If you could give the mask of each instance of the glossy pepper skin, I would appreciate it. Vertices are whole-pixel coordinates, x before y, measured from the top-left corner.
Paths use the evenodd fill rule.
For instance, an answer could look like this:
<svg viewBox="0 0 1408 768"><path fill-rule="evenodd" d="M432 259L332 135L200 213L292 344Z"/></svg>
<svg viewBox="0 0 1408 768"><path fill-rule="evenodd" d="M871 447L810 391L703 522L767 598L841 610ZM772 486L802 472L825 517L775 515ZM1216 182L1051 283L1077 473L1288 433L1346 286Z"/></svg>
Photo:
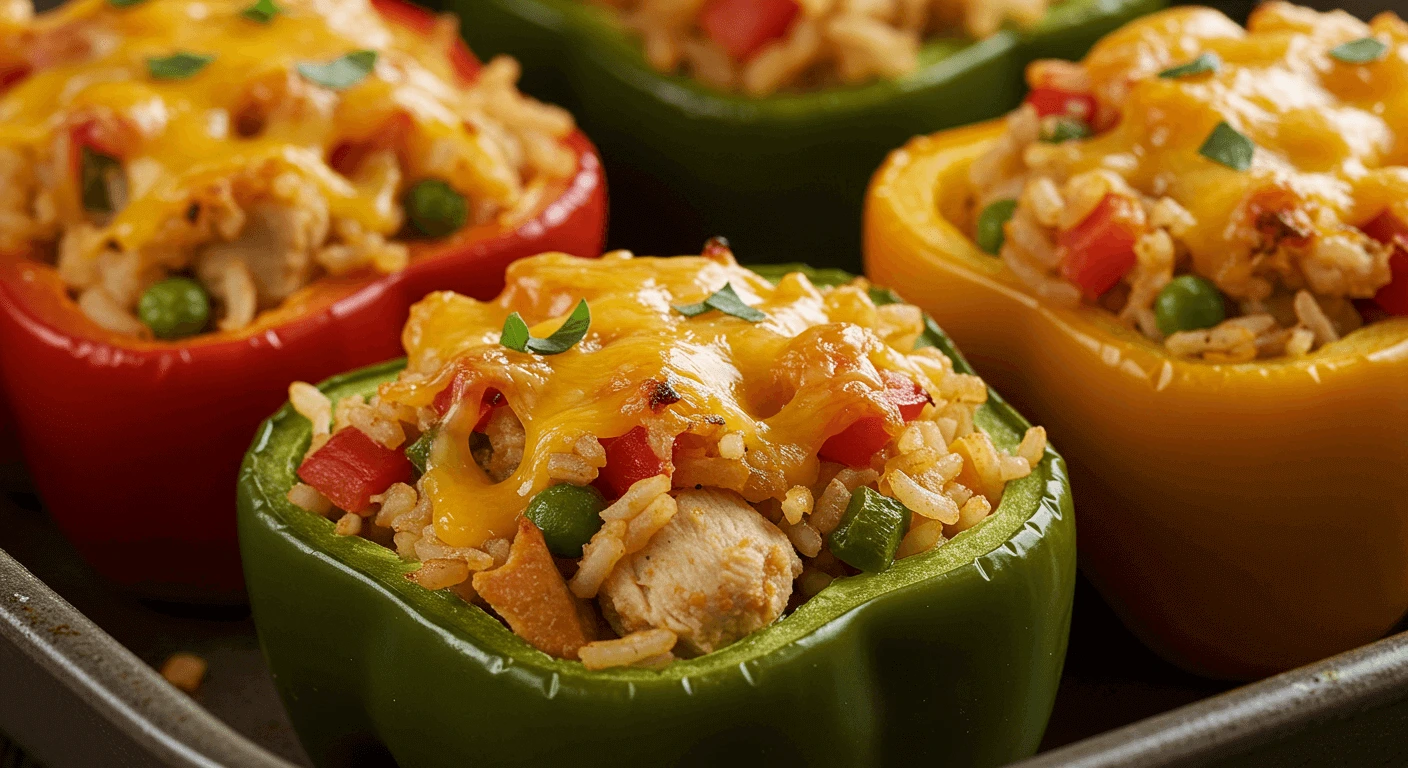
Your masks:
<svg viewBox="0 0 1408 768"><path fill-rule="evenodd" d="M1028 35L1005 30L982 42L938 41L925 44L919 70L900 79L852 87L758 98L712 90L685 76L660 74L646 63L639 41L627 34L606 8L580 0L439 0L463 19L460 32L481 54L511 53L523 63L526 89L568 107L601 148L616 191L613 238L644 252L691 252L705 237L728 236L736 251L758 260L780 261L804 252L813 263L857 269L860 238L860 212L865 184L887 152L917 134L997 116L1016 106L1025 91L1023 73L1026 62L1041 57L1078 58L1095 40L1133 18L1164 6L1164 0L1066 0Z"/></svg>
<svg viewBox="0 0 1408 768"><path fill-rule="evenodd" d="M603 177L593 146L576 132L567 140L579 157L578 171L542 213L512 231L467 229L444 241L423 241L412 246L412 262L406 270L386 276L320 279L242 332L209 334L173 342L143 341L108 332L89 321L69 297L53 267L15 255L0 255L0 369L30 474L51 515L83 555L105 576L146 594L169 599L239 599L242 588L230 487L252 429L286 398L290 380L313 380L400 354L399 335L410 305L432 290L448 289L488 298L501 290L504 267L512 260L550 249L595 257L603 244L606 204ZM393 0L378 0L377 7L391 19L429 32L428 13Z"/></svg>
<svg viewBox="0 0 1408 768"><path fill-rule="evenodd" d="M628 668L596 672L537 652L484 611L444 592L427 592L402 577L415 567L370 541L334 536L331 522L289 505L284 497L310 438L310 425L286 406L259 428L239 481L240 537L251 602L265 656L308 754L321 766L372 741L383 742L403 768L457 765L890 765L917 759L931 765L984 766L1004 764L1036 750L1051 708L1065 653L1074 577L1074 520L1063 461L1050 449L1032 476L1011 484L994 517L928 554L902 560L885 572L838 580L785 619L713 654L675 663L662 672ZM978 420L1008 450L1019 440L1027 422L994 395ZM400 370L391 363L331 379L322 388L332 396L372 392ZM967 368L936 325L926 338ZM815 281L847 279L835 272L813 274Z"/></svg>
<svg viewBox="0 0 1408 768"><path fill-rule="evenodd" d="M969 165L1004 128L996 123L920 137L892 155L873 180L866 207L866 265L873 279L906 287L907 297L933 314L963 345L982 375L1045 425L1069 458L1081 505L1081 567L1139 636L1157 651L1189 670L1217 677L1252 678L1283 670L1371 641L1390 629L1408 607L1408 416L1403 394L1408 377L1408 317L1375 322L1306 357L1223 366L1179 359L1122 325L1106 311L1088 307L1065 310L1042 305L993 257L981 252L959 227Z"/></svg>

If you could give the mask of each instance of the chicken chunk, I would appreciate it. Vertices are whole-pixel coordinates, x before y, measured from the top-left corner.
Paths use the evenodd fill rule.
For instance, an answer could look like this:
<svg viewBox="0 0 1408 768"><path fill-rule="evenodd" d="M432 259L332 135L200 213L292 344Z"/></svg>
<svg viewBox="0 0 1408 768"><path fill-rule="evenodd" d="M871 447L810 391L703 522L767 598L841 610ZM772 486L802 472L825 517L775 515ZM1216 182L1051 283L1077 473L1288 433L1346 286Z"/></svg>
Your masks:
<svg viewBox="0 0 1408 768"><path fill-rule="evenodd" d="M684 492L677 497L678 511L645 548L621 560L601 588L600 600L604 615L618 633L623 635L650 628L666 628L679 635L679 648L692 655L707 654L775 621L786 607L794 581L802 572L802 563L785 535L734 492L710 489Z"/></svg>
<svg viewBox="0 0 1408 768"><path fill-rule="evenodd" d="M232 241L211 243L202 249L199 260L202 266L222 265L234 259L244 262L254 282L260 308L276 306L309 281L314 267L311 252L326 238L328 223L326 211L314 204L300 209L280 201L260 201L247 208L247 221L239 236Z"/></svg>

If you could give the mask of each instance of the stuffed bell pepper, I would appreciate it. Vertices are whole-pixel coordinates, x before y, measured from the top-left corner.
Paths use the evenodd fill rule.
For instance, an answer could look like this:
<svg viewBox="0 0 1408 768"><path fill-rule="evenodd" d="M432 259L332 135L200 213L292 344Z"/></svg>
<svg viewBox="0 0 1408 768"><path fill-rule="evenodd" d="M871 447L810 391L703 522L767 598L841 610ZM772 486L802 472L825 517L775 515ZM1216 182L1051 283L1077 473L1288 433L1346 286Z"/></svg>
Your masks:
<svg viewBox="0 0 1408 768"><path fill-rule="evenodd" d="M1032 96L1004 122L918 138L892 156L873 181L866 214L866 262L873 278L901 286L959 339L984 373L1045 423L1069 453L1082 502L1082 562L1093 581L1148 644L1188 669L1223 677L1253 677L1282 670L1370 641L1391 628L1408 607L1408 410L1403 407L1408 368L1408 141L1408 25L1390 13L1365 22L1273 1L1258 8L1244 29L1211 9L1183 8L1140 19L1101 41L1081 63L1042 61L1029 68Z"/></svg>
<svg viewBox="0 0 1408 768"><path fill-rule="evenodd" d="M307 751L319 763L369 738L384 743L400 765L653 765L738 763L874 765L919 757L941 765L1000 765L1035 751L1049 714L1064 655L1074 577L1074 524L1063 464L1036 428L996 398L917 308L839 272L772 269L774 282L737 265L726 245L712 240L702 257L638 258L619 251L592 262L549 253L511 265L504 294L487 303L443 291L415 305L404 333L408 360L290 389L290 404L262 426L245 461L239 484L241 547L260 641Z"/></svg>
<svg viewBox="0 0 1408 768"><path fill-rule="evenodd" d="M1164 5L1162 0L885 0L708 0L442 0L465 21L461 31L476 51L513 54L525 63L525 88L569 106L602 150L618 196L612 238L662 252L685 252L709 236L723 231L741 250L773 261L804 252L815 262L858 269L861 205L866 182L889 150L920 132L999 116L1022 97L1022 65L1038 56L1080 56L1096 38L1132 18Z"/></svg>
<svg viewBox="0 0 1408 768"><path fill-rule="evenodd" d="M33 480L57 522L101 572L162 597L237 595L241 588L230 486L251 429L282 400L290 377L318 377L395 356L407 308L430 290L445 288L491 297L509 260L550 248L595 257L602 242L605 200L598 159L565 110L528 99L515 89L518 65L506 57L480 65L459 40L454 23L392 0L321 3L292 0L79 0L37 17L9 2L0 38L0 370Z"/></svg>

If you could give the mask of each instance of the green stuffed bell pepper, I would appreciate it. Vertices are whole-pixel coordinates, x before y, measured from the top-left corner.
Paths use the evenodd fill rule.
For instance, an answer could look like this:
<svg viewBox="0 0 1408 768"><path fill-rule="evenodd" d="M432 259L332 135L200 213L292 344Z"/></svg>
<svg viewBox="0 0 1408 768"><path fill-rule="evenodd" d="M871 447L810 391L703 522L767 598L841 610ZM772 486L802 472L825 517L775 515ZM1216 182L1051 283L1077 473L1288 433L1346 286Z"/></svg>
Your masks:
<svg viewBox="0 0 1408 768"><path fill-rule="evenodd" d="M923 39L909 72L852 85L826 85L810 90L790 88L764 96L715 88L685 74L665 74L650 66L640 38L626 29L609 7L586 0L443 0L443 7L462 18L461 33L480 55L511 54L523 64L525 90L568 107L602 152L613 187L613 240L658 252L678 252L709 236L725 233L736 246L765 260L784 261L789 254L805 253L814 264L859 269L861 199L868 180L888 152L915 135L1000 116L1016 106L1024 95L1024 65L1037 58L1078 58L1097 39L1135 17L1163 7L1165 0L1067 0L1054 6L1026 31L1009 27L978 41L951 37Z"/></svg>
<svg viewBox="0 0 1408 768"><path fill-rule="evenodd" d="M981 383L939 328L893 296L839 272L779 267L750 272L716 249L704 257L575 259L554 253L510 266L505 293L494 303L435 293L414 309L405 336L409 358L353 372L305 389L261 427L244 462L238 486L241 551L259 640L307 753L321 766L380 742L403 768L457 765L882 765L916 761L955 766L1000 765L1035 752L1050 714L1065 654L1075 573L1075 527L1064 462L1026 421ZM776 613L729 635L758 605L736 598L724 616L709 615L706 597L678 603L653 626L631 625L633 608L622 592L665 571L688 527L708 524L700 509L752 532L718 552L778 542L785 551L759 561L785 574ZM344 475L338 487L311 468L358 426L328 432L322 402L357 409L416 403L430 450L408 422L396 447L414 458ZM759 386L819 349L816 339L860 339L867 353L775 401ZM556 559L543 554L552 588L515 605L494 579L523 565L546 538ZM606 462L586 477L551 481L538 471L574 444L583 457L583 423L594 425ZM545 639L529 613L566 595L589 636L565 645ZM655 407L647 432L684 423L669 458L631 453L641 391ZM950 461L944 493L967 501L948 518L892 466L904 465L920 481ZM575 400L572 376L629 377L631 371L668 386L618 386ZM499 434L518 419L527 437L516 469L496 469ZM612 532L630 529L610 575L582 589ZM674 480L627 524L619 512L659 475ZM729 486L730 436L741 434L752 475ZM760 490L784 454L798 456L775 499ZM664 635L674 650L622 660L622 648ZM674 513L632 545L636 525L659 509ZM955 450L939 460L920 438L942 432ZM728 403L730 369L749 393L741 412ZM975 446L989 440L989 457L1014 471L979 470ZM374 475L383 490L370 505L355 479ZM694 544L687 557L715 571L707 544ZM807 451L768 453L783 433ZM690 407L703 401L723 417L694 419ZM540 390L493 368L533 373ZM570 330L583 305L590 305L589 328ZM707 348L708 370L681 361ZM402 510L392 528L381 527L393 503ZM448 490L477 488L472 504ZM435 512L415 519L427 498ZM663 587L645 599L670 600ZM723 467L712 480L699 467ZM581 531L583 515L601 517Z"/></svg>

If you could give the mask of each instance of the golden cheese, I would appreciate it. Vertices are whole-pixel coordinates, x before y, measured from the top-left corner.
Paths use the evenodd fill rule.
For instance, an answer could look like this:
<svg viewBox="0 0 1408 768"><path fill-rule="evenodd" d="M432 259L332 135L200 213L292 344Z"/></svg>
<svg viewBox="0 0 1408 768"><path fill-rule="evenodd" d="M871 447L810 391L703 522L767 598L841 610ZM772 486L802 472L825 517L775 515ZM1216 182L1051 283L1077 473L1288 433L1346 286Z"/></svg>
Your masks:
<svg viewBox="0 0 1408 768"><path fill-rule="evenodd" d="M568 452L580 436L615 437L647 421L672 436L708 424L743 435L751 475L743 494L751 501L782 497L792 485L813 483L818 471L817 451L825 439L861 416L879 413L897 428L902 417L884 397L880 369L905 373L940 399L933 378L953 368L934 349L910 353L921 327L918 310L899 313L875 308L862 284L821 290L797 272L774 284L737 265L726 252L704 257L636 258L618 251L593 261L553 253L515 262L508 270L506 290L494 301L484 302L447 292L430 295L414 307L402 338L410 361L402 380L382 387L381 399L417 408L426 408L459 370L469 376L461 403L471 404L447 414L433 448L422 488L432 501L436 534L451 546L477 546L489 538L512 536L514 520L533 495L550 484L546 465L552 452ZM499 390L524 424L527 444L518 470L503 482L493 483L470 456L469 440L483 392L490 388ZM518 311L538 338L554 332L581 298L588 302L593 319L585 339L564 354L542 356L512 351L498 344L505 317ZM727 284L767 317L755 324L715 311L689 318L670 307L702 300ZM680 400L653 408L650 395L658 383L668 384Z"/></svg>
<svg viewBox="0 0 1408 768"><path fill-rule="evenodd" d="M406 154L411 176L432 171L463 192L509 206L521 192L516 170L466 117L476 106L447 57L456 37L453 25L437 24L430 32L390 23L365 0L279 0L280 13L265 24L241 16L253 0L145 0L120 8L105 0L74 0L54 12L0 26L0 39L10 51L0 57L0 71L34 70L0 95L0 145L39 159L60 158L50 168L64 168L68 130L88 115L110 113L125 122L135 134L123 149L130 199L104 232L124 250L140 250L206 184L245 169L291 170L313 181L327 199L331 216L355 221L366 231L390 234L402 224L393 189L357 185L328 167L327 157L340 142L369 139L399 112L409 116L414 126ZM339 93L302 80L295 85L310 91L291 114L271 114L257 135L239 135L240 110L252 101L283 89L299 63L324 63L361 49L378 52L374 74ZM162 80L148 74L147 60L181 52L214 55L212 63L189 78ZM83 220L76 179L65 173L52 181L57 219L62 223Z"/></svg>
<svg viewBox="0 0 1408 768"><path fill-rule="evenodd" d="M1193 214L1193 227L1179 238L1188 248L1200 274L1217 276L1220 287L1235 289L1238 281L1228 270L1246 269L1258 246L1254 230L1236 228L1249 217L1248 206L1296 208L1316 234L1363 238L1346 227L1363 225L1387 207L1408 221L1408 135L1408 25L1390 13L1365 24L1341 11L1326 13L1271 1L1254 11L1245 30L1215 10L1191 7L1173 9L1136 20L1098 42L1082 63L1090 86L1105 111L1117 111L1118 124L1088 140L1034 145L1025 154L1031 170L1060 179L1095 169L1113 170L1146 195L1171 197ZM1201 156L1198 149L1222 120L1251 139L1257 147L1252 168L1239 172ZM1342 62L1329 54L1336 45L1370 36L1389 46L1381 60L1363 64ZM1223 63L1217 72L1178 78L1158 77L1160 72L1206 53L1216 54ZM1343 292L1362 297L1389 280L1385 265L1362 265L1365 278Z"/></svg>

